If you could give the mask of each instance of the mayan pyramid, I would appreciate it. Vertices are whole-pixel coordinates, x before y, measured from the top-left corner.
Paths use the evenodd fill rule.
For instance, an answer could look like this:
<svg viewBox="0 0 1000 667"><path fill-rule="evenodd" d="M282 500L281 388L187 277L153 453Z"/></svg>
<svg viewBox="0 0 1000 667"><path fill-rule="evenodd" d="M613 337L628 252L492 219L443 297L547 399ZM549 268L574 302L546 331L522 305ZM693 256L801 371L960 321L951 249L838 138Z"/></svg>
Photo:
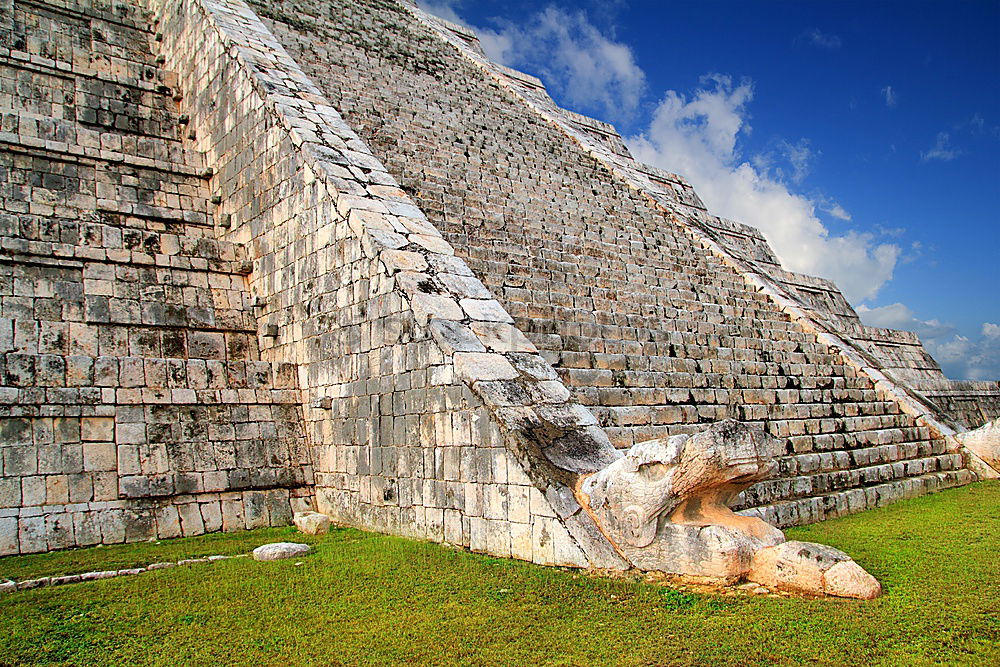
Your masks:
<svg viewBox="0 0 1000 667"><path fill-rule="evenodd" d="M539 80L488 61L473 34L394 0L0 0L0 555L287 524L296 510L317 509L337 522L547 564L620 568L623 561L580 500L579 483L640 442L699 431L726 418L761 426L784 446L773 475L739 494L733 508L781 527L821 520L976 480L988 470L952 436L1000 416L1000 385L949 381L913 334L866 327L832 282L785 271L758 230L711 214L684 178L634 161L613 126L556 107Z"/></svg>

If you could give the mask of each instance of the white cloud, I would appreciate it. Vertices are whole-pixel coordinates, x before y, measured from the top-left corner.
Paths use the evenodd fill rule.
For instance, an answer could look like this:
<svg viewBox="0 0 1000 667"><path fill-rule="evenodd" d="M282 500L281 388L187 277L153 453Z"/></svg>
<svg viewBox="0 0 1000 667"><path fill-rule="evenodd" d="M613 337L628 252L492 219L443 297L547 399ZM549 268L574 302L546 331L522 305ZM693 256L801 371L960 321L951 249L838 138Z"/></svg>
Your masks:
<svg viewBox="0 0 1000 667"><path fill-rule="evenodd" d="M897 93L893 89L891 85L882 88L881 93L884 99L886 106L890 108L894 108L897 104L898 100L897 97Z"/></svg>
<svg viewBox="0 0 1000 667"><path fill-rule="evenodd" d="M942 367L946 376L955 379L982 380L1000 380L1000 325L988 322L983 323L980 337L974 339L960 334L954 326L942 323L937 320L919 320L911 309L901 303L896 303L876 308L858 307L857 311L864 322L870 326L907 330L916 333L926 348Z"/></svg>
<svg viewBox="0 0 1000 667"><path fill-rule="evenodd" d="M851 221L853 216L837 202L833 202L831 207L823 209L833 217L845 221Z"/></svg>
<svg viewBox="0 0 1000 667"><path fill-rule="evenodd" d="M823 33L817 28L813 28L802 33L796 38L795 42L803 42L821 48L831 50L840 48L842 44L840 37L834 34L827 34Z"/></svg>
<svg viewBox="0 0 1000 667"><path fill-rule="evenodd" d="M460 25L467 25L458 14L456 8L460 4L460 0L419 0L418 5L425 11L438 17Z"/></svg>
<svg viewBox="0 0 1000 667"><path fill-rule="evenodd" d="M901 249L894 244L874 244L872 235L852 231L840 236L832 236L816 216L817 202L803 195L793 193L781 179L755 167L742 156L738 148L738 138L749 131L747 106L753 97L753 87L749 80L736 84L727 76L713 75L702 78L701 86L688 96L669 90L659 104L648 130L625 140L635 156L641 160L683 175L690 181L713 213L741 221L761 229L787 269L832 278L849 299L856 302L874 297L882 285L891 278ZM838 213L847 214L840 206Z"/></svg>
<svg viewBox="0 0 1000 667"><path fill-rule="evenodd" d="M632 51L628 46L610 39L591 23L583 12L570 12L554 6L549 6L526 20L522 25L504 23L500 30L476 28L482 47L490 58L505 65L534 72L562 99L583 110L597 111L614 120L628 120L634 115L646 87L645 74L636 64Z"/></svg>
<svg viewBox="0 0 1000 667"><path fill-rule="evenodd" d="M921 162L928 162L933 160L950 161L961 155L961 151L950 146L950 136L948 132L938 132L934 146L928 150L921 153Z"/></svg>
<svg viewBox="0 0 1000 667"><path fill-rule="evenodd" d="M853 218L852 214L848 211L838 202L829 197L819 194L812 196L817 207L832 217L849 223Z"/></svg>

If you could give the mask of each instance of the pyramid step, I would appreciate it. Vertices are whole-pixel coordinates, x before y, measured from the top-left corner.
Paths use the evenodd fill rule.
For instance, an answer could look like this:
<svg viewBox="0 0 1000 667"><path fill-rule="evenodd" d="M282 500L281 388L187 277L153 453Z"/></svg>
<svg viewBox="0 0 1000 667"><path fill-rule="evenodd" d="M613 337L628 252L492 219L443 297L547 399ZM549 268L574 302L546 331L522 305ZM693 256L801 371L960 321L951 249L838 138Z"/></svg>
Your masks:
<svg viewBox="0 0 1000 667"><path fill-rule="evenodd" d="M103 2L91 0L17 0L17 5L34 10L41 10L67 17L80 20L96 19L142 32L150 33L149 20L138 4L126 2Z"/></svg>
<svg viewBox="0 0 1000 667"><path fill-rule="evenodd" d="M4 126L4 142L27 148L42 148L72 155L123 162L140 166L158 167L162 170L199 176L204 170L202 154L185 148L176 136L162 136L156 137L125 134L118 130L105 131L89 128L72 119L59 119L21 110L5 113Z"/></svg>
<svg viewBox="0 0 1000 667"><path fill-rule="evenodd" d="M748 506L762 506L788 500L820 495L854 488L871 486L891 481L922 476L927 474L963 469L962 455L947 453L877 465L857 467L846 470L818 473L793 477L772 479L757 484L746 490L734 504L734 508L741 509Z"/></svg>
<svg viewBox="0 0 1000 667"><path fill-rule="evenodd" d="M190 403L197 393L202 397L215 397L207 402L218 403L220 393L247 390L252 397L254 393L276 391L283 392L296 390L296 378L294 369L285 364L277 365L253 359L255 350L247 348L246 340L232 335L218 338L218 351L205 349L216 342L203 332L191 331L186 338L177 337L177 344L184 349L163 349L160 353L174 353L174 357L93 355L81 354L30 354L14 352L8 353L0 369L0 387L6 389L99 387L117 391L118 402ZM127 401L119 400L124 396L132 397ZM187 396L187 400L179 400L181 395Z"/></svg>
<svg viewBox="0 0 1000 667"><path fill-rule="evenodd" d="M779 502L741 511L741 514L761 517L767 522L782 528L797 525L812 523L887 505L896 501L970 483L975 480L975 476L966 468L935 472L894 480L869 486L836 491L811 497Z"/></svg>
<svg viewBox="0 0 1000 667"><path fill-rule="evenodd" d="M244 248L231 242L204 236L199 237L98 222L86 222L72 219L31 216L0 216L0 254L83 262L101 262L191 270L244 276L250 273L251 267Z"/></svg>
<svg viewBox="0 0 1000 667"><path fill-rule="evenodd" d="M779 473L783 476L792 476L827 472L848 471L857 466L889 464L899 461L946 454L946 442L942 439L903 442L898 444L877 445L848 450L825 451L816 453L802 454L782 458L779 463L780 467Z"/></svg>
<svg viewBox="0 0 1000 667"><path fill-rule="evenodd" d="M159 150L151 149L151 153L166 151L165 159L140 155L144 148L162 140L158 138L147 138L148 144L139 140L129 141L120 134L106 133L111 141L103 142L101 146L113 146L107 148L76 143L80 135L73 136L73 142L2 131L0 135L0 146L12 155L82 167L135 168L190 179L192 184L201 184L206 177L211 175L202 167L174 161L177 157L187 158L190 152L184 151L178 154L165 147ZM203 158L198 158L195 164L202 162Z"/></svg>

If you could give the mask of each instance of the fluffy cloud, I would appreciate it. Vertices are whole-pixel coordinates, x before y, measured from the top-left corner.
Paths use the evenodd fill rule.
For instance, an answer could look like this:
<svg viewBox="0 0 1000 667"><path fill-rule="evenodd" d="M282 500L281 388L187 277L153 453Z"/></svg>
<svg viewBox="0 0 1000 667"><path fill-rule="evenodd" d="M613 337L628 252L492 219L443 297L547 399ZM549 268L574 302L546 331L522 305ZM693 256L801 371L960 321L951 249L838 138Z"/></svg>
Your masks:
<svg viewBox="0 0 1000 667"><path fill-rule="evenodd" d="M605 117L621 121L633 118L646 86L645 74L636 64L630 47L605 37L581 12L569 12L550 5L521 24L504 23L500 30L477 28L481 45L490 58L507 66L537 72L558 97L578 108L598 112Z"/></svg>
<svg viewBox="0 0 1000 667"><path fill-rule="evenodd" d="M683 175L690 181L713 213L741 221L760 229L788 269L833 279L851 301L858 302L875 296L883 284L891 279L901 249L894 244L876 244L873 235L851 231L839 236L831 234L816 215L816 209L827 210L835 217L848 220L851 215L838 204L822 197L814 199L792 192L783 178L758 160L758 167L742 155L738 143L741 134L749 132L747 104L753 99L753 85L748 80L736 84L727 76L711 75L703 78L700 86L689 96L669 90L658 105L648 130L625 140L635 156L641 160ZM796 164L792 159L792 179Z"/></svg>
<svg viewBox="0 0 1000 667"><path fill-rule="evenodd" d="M871 326L906 330L916 333L926 348L941 365L946 376L955 379L980 380L1000 380L1000 325L988 321L982 324L980 337L972 338L959 334L954 326L934 320L919 320L912 310L902 303L895 303L877 308L858 307L858 312L864 322Z"/></svg>
<svg viewBox="0 0 1000 667"><path fill-rule="evenodd" d="M934 160L938 160L946 162L954 159L960 155L961 151L950 146L950 134L947 132L939 132L933 147L921 153L921 162L928 162Z"/></svg>

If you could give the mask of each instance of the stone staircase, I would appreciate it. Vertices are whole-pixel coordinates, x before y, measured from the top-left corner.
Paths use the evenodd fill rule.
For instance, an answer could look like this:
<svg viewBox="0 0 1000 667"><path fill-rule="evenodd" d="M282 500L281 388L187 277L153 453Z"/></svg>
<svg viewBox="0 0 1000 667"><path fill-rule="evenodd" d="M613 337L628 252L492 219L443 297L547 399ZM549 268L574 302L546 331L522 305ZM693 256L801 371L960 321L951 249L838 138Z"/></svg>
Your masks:
<svg viewBox="0 0 1000 667"><path fill-rule="evenodd" d="M394 2L297 1L252 3L285 47L367 143L561 375L576 399L591 408L613 442L622 449L643 440L696 430L725 417L760 423L788 444L779 477L751 487L737 505L781 526L814 521L973 479L959 455L881 392L835 349L819 341L675 223L515 95L473 65L474 38L457 28L450 45ZM511 71L495 66L496 78L512 78Z"/></svg>
<svg viewBox="0 0 1000 667"><path fill-rule="evenodd" d="M209 188L212 172L185 142L194 137L172 75L154 54L159 37L145 15L132 2L7 0L0 61L0 445L3 467L0 479L0 555L287 523L294 506L309 504L311 476L294 366L261 362L259 330L246 280L251 268L243 248L221 238L225 220L216 212Z"/></svg>

